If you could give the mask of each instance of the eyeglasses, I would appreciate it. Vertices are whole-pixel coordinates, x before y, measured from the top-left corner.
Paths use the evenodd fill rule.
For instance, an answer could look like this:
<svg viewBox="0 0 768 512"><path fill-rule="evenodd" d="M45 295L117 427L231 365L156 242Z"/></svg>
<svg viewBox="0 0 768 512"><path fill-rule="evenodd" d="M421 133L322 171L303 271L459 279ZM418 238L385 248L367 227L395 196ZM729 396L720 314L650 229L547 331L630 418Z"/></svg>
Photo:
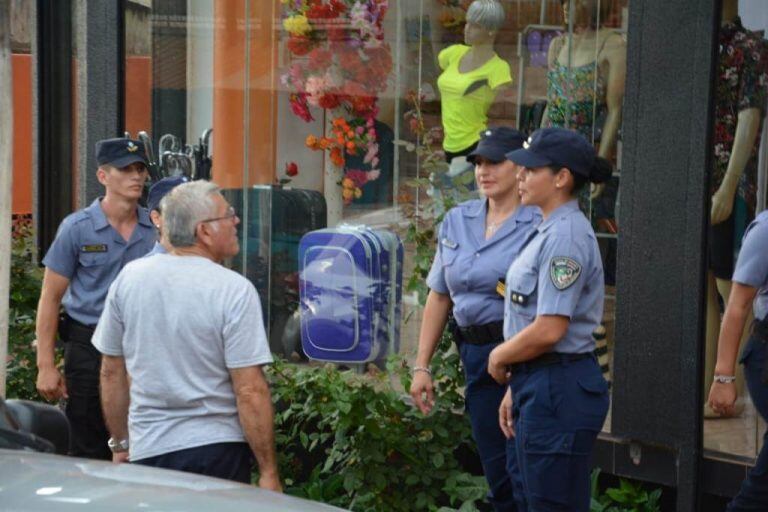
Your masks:
<svg viewBox="0 0 768 512"><path fill-rule="evenodd" d="M238 216L235 210L232 206L230 206L227 211L227 215L219 217L206 219L199 222L201 223L205 223L212 222L229 219L233 219Z"/></svg>

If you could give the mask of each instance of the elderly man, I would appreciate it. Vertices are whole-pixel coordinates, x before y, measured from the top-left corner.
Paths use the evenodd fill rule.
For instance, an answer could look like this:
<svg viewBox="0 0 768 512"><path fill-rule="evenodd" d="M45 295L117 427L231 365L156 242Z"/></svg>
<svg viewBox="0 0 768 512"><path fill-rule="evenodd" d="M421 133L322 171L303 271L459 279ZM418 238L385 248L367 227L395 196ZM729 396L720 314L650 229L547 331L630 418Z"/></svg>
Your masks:
<svg viewBox="0 0 768 512"><path fill-rule="evenodd" d="M137 260L126 266L111 287L92 343L103 355L101 374L102 403L115 461L124 461L197 473L249 483L254 454L258 462L261 487L281 491L276 462L271 397L261 366L272 362L264 329L259 299L255 288L246 278L218 264L240 251L235 228L240 221L215 184L201 181L176 186L161 202L164 233L172 247L171 252Z"/></svg>

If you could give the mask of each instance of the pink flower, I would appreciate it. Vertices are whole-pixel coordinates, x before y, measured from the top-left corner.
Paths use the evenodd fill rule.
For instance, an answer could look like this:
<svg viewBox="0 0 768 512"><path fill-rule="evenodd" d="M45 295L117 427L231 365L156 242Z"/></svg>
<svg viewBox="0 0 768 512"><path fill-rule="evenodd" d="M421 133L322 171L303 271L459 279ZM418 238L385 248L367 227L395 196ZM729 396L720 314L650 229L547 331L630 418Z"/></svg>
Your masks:
<svg viewBox="0 0 768 512"><path fill-rule="evenodd" d="M364 163L368 164L372 162L372 161L378 154L379 148L378 144L374 143L370 143L366 154L364 158Z"/></svg>
<svg viewBox="0 0 768 512"><path fill-rule="evenodd" d="M381 173L382 172L378 169L373 169L367 173L367 177L368 181L373 181L379 178Z"/></svg>

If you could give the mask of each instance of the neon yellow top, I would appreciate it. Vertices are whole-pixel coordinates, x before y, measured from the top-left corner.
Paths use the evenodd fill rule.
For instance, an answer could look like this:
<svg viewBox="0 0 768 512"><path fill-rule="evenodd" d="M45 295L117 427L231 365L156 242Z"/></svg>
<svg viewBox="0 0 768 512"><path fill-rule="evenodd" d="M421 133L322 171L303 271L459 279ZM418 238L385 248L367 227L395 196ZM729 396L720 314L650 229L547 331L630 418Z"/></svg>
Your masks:
<svg viewBox="0 0 768 512"><path fill-rule="evenodd" d="M438 62L443 72L436 81L441 94L442 121L445 134L443 145L444 150L455 153L464 150L480 139L480 133L487 127L487 113L496 96L498 86L512 82L511 70L507 62L495 55L477 69L465 73L459 72L459 64L463 56L470 50L470 46L458 44L447 47L438 55ZM471 92L466 93L471 87Z"/></svg>

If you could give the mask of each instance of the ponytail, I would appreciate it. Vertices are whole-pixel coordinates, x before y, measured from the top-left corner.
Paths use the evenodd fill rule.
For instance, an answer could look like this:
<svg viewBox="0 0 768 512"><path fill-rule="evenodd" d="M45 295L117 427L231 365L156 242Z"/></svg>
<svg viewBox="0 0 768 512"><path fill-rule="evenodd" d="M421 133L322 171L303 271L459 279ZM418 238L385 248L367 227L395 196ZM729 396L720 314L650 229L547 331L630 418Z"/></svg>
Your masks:
<svg viewBox="0 0 768 512"><path fill-rule="evenodd" d="M596 156L592 167L589 171L588 181L596 184L603 183L609 180L613 172L612 164L606 159L598 156Z"/></svg>

